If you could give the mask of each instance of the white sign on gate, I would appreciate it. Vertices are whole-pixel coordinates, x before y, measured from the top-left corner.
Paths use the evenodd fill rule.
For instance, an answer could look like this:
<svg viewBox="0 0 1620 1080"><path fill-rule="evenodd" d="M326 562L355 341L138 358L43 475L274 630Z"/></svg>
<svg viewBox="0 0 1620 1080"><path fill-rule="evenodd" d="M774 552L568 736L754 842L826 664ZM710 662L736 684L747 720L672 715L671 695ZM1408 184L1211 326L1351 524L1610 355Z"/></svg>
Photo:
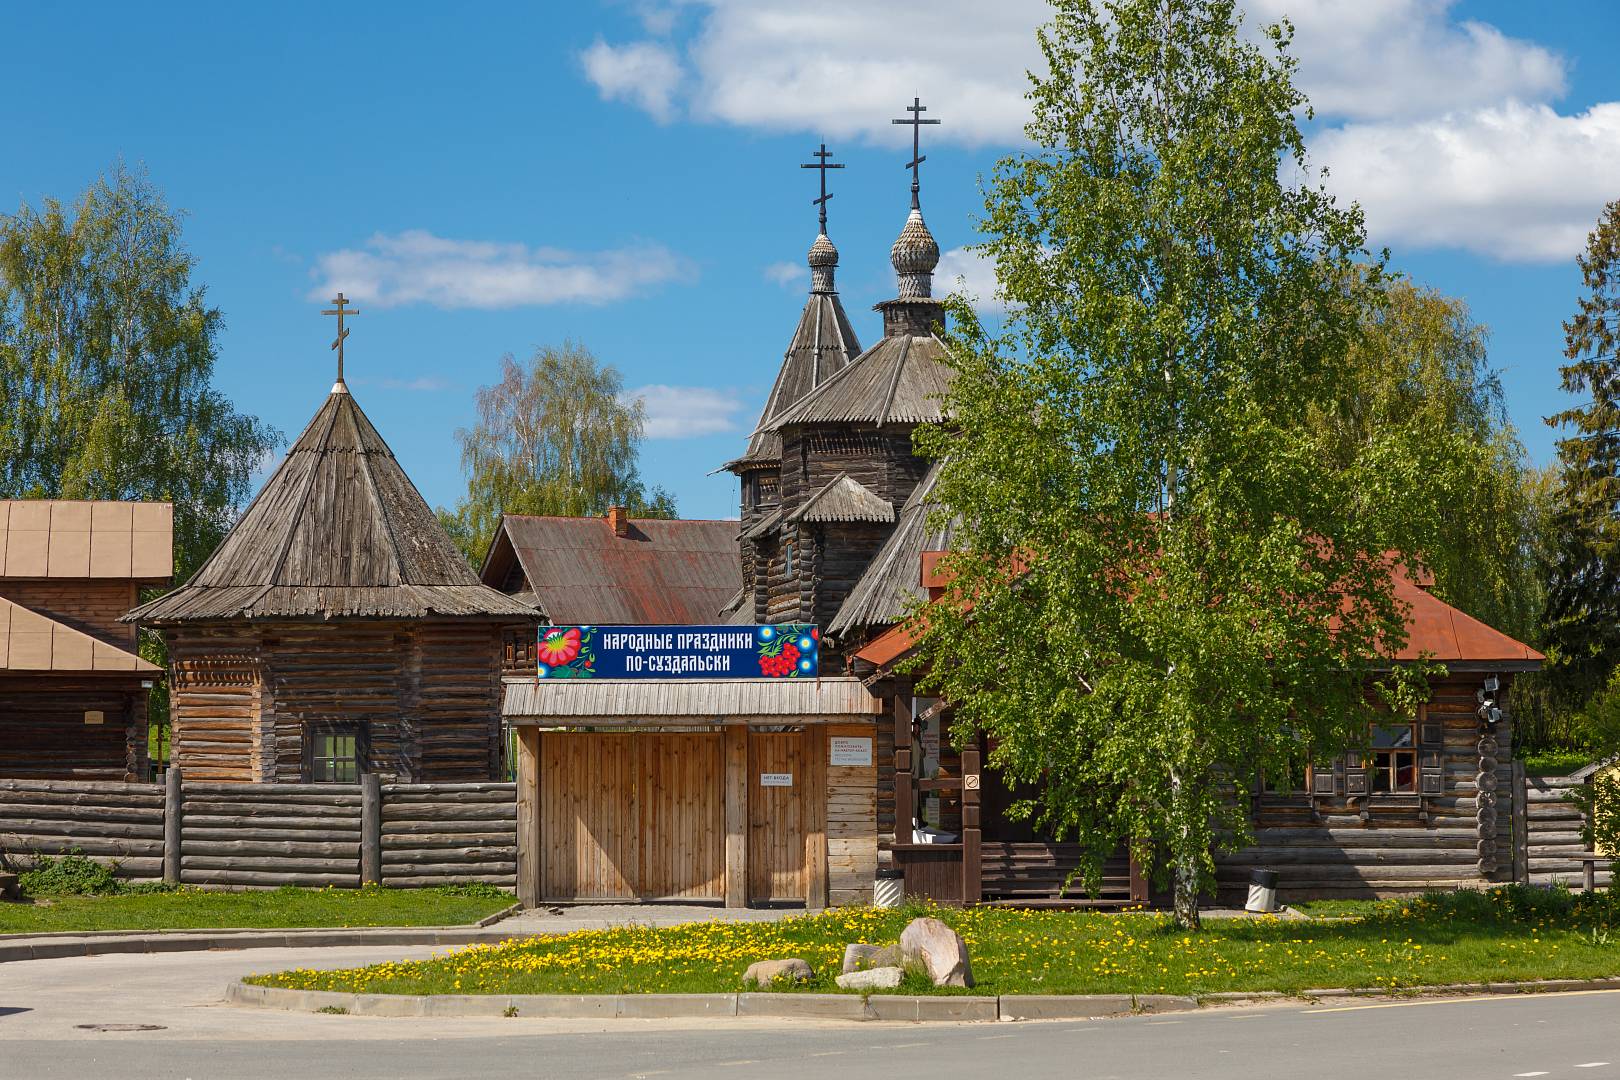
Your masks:
<svg viewBox="0 0 1620 1080"><path fill-rule="evenodd" d="M761 787L791 787L793 783L792 773L761 773L760 778Z"/></svg>
<svg viewBox="0 0 1620 1080"><path fill-rule="evenodd" d="M833 766L856 767L867 767L873 764L873 739L863 737L844 737L832 736L829 742L829 764Z"/></svg>

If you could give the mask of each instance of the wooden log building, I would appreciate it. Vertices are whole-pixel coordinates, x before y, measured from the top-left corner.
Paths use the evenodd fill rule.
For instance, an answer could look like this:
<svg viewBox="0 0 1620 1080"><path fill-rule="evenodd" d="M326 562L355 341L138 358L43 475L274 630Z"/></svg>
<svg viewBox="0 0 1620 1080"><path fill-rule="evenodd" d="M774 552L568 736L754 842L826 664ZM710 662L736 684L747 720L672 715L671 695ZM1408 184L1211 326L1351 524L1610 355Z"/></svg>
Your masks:
<svg viewBox="0 0 1620 1080"><path fill-rule="evenodd" d="M168 503L0 500L0 779L147 781L147 695L162 670L137 655L136 627L118 621L135 604L140 588L166 584L172 574L172 508Z"/></svg>
<svg viewBox="0 0 1620 1080"><path fill-rule="evenodd" d="M321 408L219 548L184 586L129 613L127 621L159 629L169 644L174 764L196 780L247 782L354 782L366 772L400 783L485 781L505 777L499 713L502 637L537 624L535 609L480 582L340 378Z"/></svg>

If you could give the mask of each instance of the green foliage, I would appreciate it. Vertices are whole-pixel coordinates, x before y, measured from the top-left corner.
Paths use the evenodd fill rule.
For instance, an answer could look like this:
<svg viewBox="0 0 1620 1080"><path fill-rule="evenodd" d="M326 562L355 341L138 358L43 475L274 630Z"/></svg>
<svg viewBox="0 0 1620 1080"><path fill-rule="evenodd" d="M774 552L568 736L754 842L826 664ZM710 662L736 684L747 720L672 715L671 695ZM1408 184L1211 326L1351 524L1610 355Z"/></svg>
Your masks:
<svg viewBox="0 0 1620 1080"><path fill-rule="evenodd" d="M1536 751L1522 755L1521 759L1528 774L1538 776L1563 776L1592 762L1592 755L1588 752L1577 750L1560 750Z"/></svg>
<svg viewBox="0 0 1620 1080"><path fill-rule="evenodd" d="M90 859L81 852L74 851L58 857L36 856L28 869L19 874L18 882L23 894L30 896L88 895L101 895L121 892L124 884L116 877L114 867Z"/></svg>
<svg viewBox="0 0 1620 1080"><path fill-rule="evenodd" d="M635 517L672 518L677 514L672 495L658 487L649 492L639 478L638 457L644 426L644 407L640 401L625 401L622 377L612 366L601 367L588 349L568 341L559 347L539 347L527 365L520 365L509 355L502 360L502 380L477 392L478 423L458 432L463 464L469 475L468 492L453 517L441 509L439 518L475 566L482 558L503 514L600 516L613 506L624 506Z"/></svg>
<svg viewBox="0 0 1620 1080"><path fill-rule="evenodd" d="M279 434L254 417L241 414L211 384L222 320L219 310L206 305L204 287L192 283L193 258L181 242L181 219L144 175L121 166L92 184L70 210L54 200L0 218L0 401L0 498L163 500L175 504L176 577L185 578L210 554L231 525L257 465L280 441Z"/></svg>
<svg viewBox="0 0 1620 1080"><path fill-rule="evenodd" d="M937 494L960 525L947 602L917 621L926 688L956 705L956 738L983 731L996 740L990 764L1039 792L1029 807L1042 828L1081 843L1091 884L1120 842L1175 881L1178 919L1196 925L1196 893L1211 880L1214 844L1242 846L1250 831L1245 796L1256 769L1283 776L1304 753L1327 756L1361 736L1375 713L1369 681L1394 709L1414 708L1424 670L1405 667L1380 677L1373 663L1404 643L1406 615L1389 590L1392 564L1425 564L1441 554L1461 457L1478 460L1471 440L1431 427L1425 409L1384 407L1378 423L1324 430L1323 413L1361 389L1353 350L1383 348L1363 333L1389 301L1379 263L1367 261L1360 210L1338 207L1307 167L1286 24L1255 38L1240 32L1232 0L1065 0L1039 36L1048 71L1032 76L1031 150L1000 161L986 192L985 244L1011 312L994 334L957 303L951 429L918 433L922 449L945 460Z"/></svg>
<svg viewBox="0 0 1620 1080"><path fill-rule="evenodd" d="M1620 658L1620 435L1620 226L1620 202L1608 203L1578 262L1586 289L1572 318L1565 323L1567 365L1561 368L1564 391L1583 397L1583 403L1552 416L1548 422L1571 430L1557 443L1560 481L1557 523L1561 543L1554 562L1547 606L1549 683L1564 701L1578 706L1607 681Z"/></svg>
<svg viewBox="0 0 1620 1080"><path fill-rule="evenodd" d="M444 896L511 901L513 898L511 893L495 885L485 882L470 881L449 884L436 887Z"/></svg>

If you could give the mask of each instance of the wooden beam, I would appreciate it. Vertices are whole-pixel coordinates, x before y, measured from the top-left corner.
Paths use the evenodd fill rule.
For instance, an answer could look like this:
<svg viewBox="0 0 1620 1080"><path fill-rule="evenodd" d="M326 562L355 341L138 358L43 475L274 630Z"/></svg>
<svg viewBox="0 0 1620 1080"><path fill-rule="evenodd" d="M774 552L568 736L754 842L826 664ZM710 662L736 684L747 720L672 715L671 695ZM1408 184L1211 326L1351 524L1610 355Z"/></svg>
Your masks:
<svg viewBox="0 0 1620 1080"><path fill-rule="evenodd" d="M913 838L913 821L915 814L915 779L913 775L912 754L913 731L912 724L912 681L908 678L896 678L891 700L893 709L895 770L894 785L895 813L895 844L909 844Z"/></svg>
<svg viewBox="0 0 1620 1080"><path fill-rule="evenodd" d="M179 884L181 879L181 851L182 829L181 810L183 799L181 770L172 761L165 774L165 790L163 836L163 880L169 884Z"/></svg>
<svg viewBox="0 0 1620 1080"><path fill-rule="evenodd" d="M962 866L962 899L964 904L977 904L982 898L981 831L981 751L976 743L963 749L961 755L962 787L961 798L963 859Z"/></svg>
<svg viewBox="0 0 1620 1080"><path fill-rule="evenodd" d="M824 909L827 903L827 845L826 830L827 812L826 773L829 738L824 729L808 726L802 733L803 745L801 757L805 774L802 813L804 844L806 908L812 912Z"/></svg>
<svg viewBox="0 0 1620 1080"><path fill-rule="evenodd" d="M382 856L381 845L382 823L382 807L380 777L374 772L364 772L361 777L361 842L360 853L361 885L382 882Z"/></svg>
<svg viewBox="0 0 1620 1080"><path fill-rule="evenodd" d="M535 728L518 728L517 732L518 744L517 800L517 888L519 901L525 909L535 908L540 898L541 870L540 817L539 813L540 749L541 732Z"/></svg>
<svg viewBox="0 0 1620 1080"><path fill-rule="evenodd" d="M748 898L748 741L751 732L745 727L727 727L723 734L725 753L724 781L725 855L725 906L735 908L747 907Z"/></svg>

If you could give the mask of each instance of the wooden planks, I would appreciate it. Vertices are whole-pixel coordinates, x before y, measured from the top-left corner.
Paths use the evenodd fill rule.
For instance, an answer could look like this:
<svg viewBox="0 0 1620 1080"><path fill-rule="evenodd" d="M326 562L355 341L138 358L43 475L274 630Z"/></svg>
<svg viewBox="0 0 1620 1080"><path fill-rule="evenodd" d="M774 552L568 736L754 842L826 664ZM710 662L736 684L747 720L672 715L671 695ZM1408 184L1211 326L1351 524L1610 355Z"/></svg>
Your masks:
<svg viewBox="0 0 1620 1080"><path fill-rule="evenodd" d="M801 733L773 733L751 732L749 748L749 842L748 853L749 901L764 903L806 899L804 793L805 782L803 740ZM765 785L761 777L785 777L792 781L787 786Z"/></svg>
<svg viewBox="0 0 1620 1080"><path fill-rule="evenodd" d="M747 907L748 898L748 730L738 726L725 729L723 736L725 751L725 903L727 907Z"/></svg>
<svg viewBox="0 0 1620 1080"><path fill-rule="evenodd" d="M541 897L548 900L637 898L639 819L636 807L635 734L547 732L540 745Z"/></svg>
<svg viewBox="0 0 1620 1080"><path fill-rule="evenodd" d="M877 750L874 726L830 726L825 733L826 740L836 737L872 739L874 748L873 764L865 766L843 766L827 763L825 784L826 850L828 902L834 906L872 903L878 851L877 822Z"/></svg>
<svg viewBox="0 0 1620 1080"><path fill-rule="evenodd" d="M637 794L641 819L640 872L638 894L645 899L724 899L725 890L724 790L719 781L724 775L724 748L719 733L664 733L636 735L639 781Z"/></svg>

